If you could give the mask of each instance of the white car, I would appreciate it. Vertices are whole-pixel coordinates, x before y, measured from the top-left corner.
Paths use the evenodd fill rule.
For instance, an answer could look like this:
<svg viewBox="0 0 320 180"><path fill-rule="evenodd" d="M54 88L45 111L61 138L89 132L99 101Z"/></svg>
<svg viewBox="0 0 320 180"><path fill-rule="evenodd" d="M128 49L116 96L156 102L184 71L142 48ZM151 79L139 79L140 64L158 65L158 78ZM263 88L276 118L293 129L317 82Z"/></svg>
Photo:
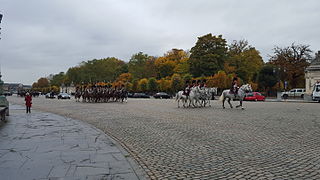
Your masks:
<svg viewBox="0 0 320 180"><path fill-rule="evenodd" d="M317 101L319 101L320 103L320 83L316 83L314 86L312 94L312 100Z"/></svg>
<svg viewBox="0 0 320 180"><path fill-rule="evenodd" d="M282 92L281 97L285 99L287 99L289 97L299 97L304 98L305 90L306 89L300 88L295 88L297 89L293 89L291 90L286 92Z"/></svg>

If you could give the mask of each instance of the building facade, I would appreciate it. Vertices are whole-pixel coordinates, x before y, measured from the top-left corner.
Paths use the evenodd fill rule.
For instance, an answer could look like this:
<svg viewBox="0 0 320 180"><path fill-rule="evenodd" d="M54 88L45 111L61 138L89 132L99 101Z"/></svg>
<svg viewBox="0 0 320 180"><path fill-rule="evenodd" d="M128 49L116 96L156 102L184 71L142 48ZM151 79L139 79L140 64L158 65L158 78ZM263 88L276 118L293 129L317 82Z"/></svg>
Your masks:
<svg viewBox="0 0 320 180"><path fill-rule="evenodd" d="M310 66L306 68L305 72L306 86L306 93L307 95L311 95L312 93L313 87L315 83L320 82L320 51L317 52L319 53L316 53L315 59L311 62Z"/></svg>

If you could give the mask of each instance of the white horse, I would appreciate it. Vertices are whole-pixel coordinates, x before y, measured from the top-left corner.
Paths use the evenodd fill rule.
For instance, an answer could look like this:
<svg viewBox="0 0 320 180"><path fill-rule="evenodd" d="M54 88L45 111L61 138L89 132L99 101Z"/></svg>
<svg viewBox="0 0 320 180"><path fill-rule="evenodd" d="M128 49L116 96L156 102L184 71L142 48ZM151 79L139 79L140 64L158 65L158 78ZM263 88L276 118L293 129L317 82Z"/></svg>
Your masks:
<svg viewBox="0 0 320 180"><path fill-rule="evenodd" d="M206 104L209 104L209 107L211 107L211 101L210 101L213 97L213 96L217 94L217 88L215 87L211 88L206 88L202 89L205 91L200 91L201 106L204 106L205 108Z"/></svg>
<svg viewBox="0 0 320 180"><path fill-rule="evenodd" d="M252 92L252 89L250 84L245 84L240 87L238 91L237 96L239 98L240 102L240 104L236 106L236 108L241 107L243 110L244 108L242 106L242 102L246 92ZM223 102L223 103L222 107L225 108L224 103L226 99L227 98L228 98L228 102L231 108L233 108L232 104L230 102L231 98L233 100L235 98L235 94L231 94L229 89L223 91L221 96L220 96L219 100Z"/></svg>
<svg viewBox="0 0 320 180"><path fill-rule="evenodd" d="M176 95L176 101L178 101L178 108L180 108L180 99L183 103L183 107L185 107L186 102L187 104L188 96L184 95L184 92L183 91L179 91Z"/></svg>
<svg viewBox="0 0 320 180"><path fill-rule="evenodd" d="M190 107L192 103L193 107L199 107L198 105L199 103L201 107L200 100L201 92L204 91L200 89L199 86L195 86L197 87L192 87L189 95L189 107Z"/></svg>
<svg viewBox="0 0 320 180"><path fill-rule="evenodd" d="M198 103L200 103L200 88L198 87L192 87L190 91L189 96L184 95L183 91L179 91L176 95L176 101L178 101L178 109L180 106L180 99L183 103L183 107L186 107L186 105L188 102L189 101L188 107L190 107L192 103L193 107L198 107L197 104Z"/></svg>

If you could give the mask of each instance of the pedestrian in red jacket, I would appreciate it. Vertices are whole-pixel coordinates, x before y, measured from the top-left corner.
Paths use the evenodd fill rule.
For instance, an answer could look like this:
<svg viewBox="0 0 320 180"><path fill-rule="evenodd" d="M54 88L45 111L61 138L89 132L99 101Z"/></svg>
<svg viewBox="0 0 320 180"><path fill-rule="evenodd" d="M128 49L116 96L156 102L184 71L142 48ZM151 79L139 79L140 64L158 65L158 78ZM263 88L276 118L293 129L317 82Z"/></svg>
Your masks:
<svg viewBox="0 0 320 180"><path fill-rule="evenodd" d="M27 92L25 97L26 107L26 113L31 113L32 98L30 94L28 93Z"/></svg>

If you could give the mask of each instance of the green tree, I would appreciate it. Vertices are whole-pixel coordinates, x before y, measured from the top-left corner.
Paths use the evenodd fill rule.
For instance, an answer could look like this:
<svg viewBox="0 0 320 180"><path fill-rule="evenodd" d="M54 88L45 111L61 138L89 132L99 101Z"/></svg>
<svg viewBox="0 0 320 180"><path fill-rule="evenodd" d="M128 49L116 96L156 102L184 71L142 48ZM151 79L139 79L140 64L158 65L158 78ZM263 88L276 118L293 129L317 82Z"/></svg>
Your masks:
<svg viewBox="0 0 320 180"><path fill-rule="evenodd" d="M278 82L277 71L276 73L277 68L274 66L270 64L265 64L267 65L263 66L259 73L258 77L259 87L265 90L270 89Z"/></svg>
<svg viewBox="0 0 320 180"><path fill-rule="evenodd" d="M199 37L194 47L192 47L190 53L191 53L189 61L190 67L190 73L195 77L199 77L202 75L209 76L223 69L227 53L227 47L226 40L222 38L222 35L216 36L212 36L212 33Z"/></svg>
<svg viewBox="0 0 320 180"><path fill-rule="evenodd" d="M138 92L139 79L138 81L138 79L134 79L132 83L132 88L131 88L133 92Z"/></svg>
<svg viewBox="0 0 320 180"><path fill-rule="evenodd" d="M227 61L226 59L225 69L230 71L227 73L235 73L239 77L246 82L250 82L256 79L254 78L258 73L262 67L264 63L262 58L259 53L254 47L250 46L246 40L241 40L239 41L233 41L233 42L229 47L228 55L229 54ZM232 69L231 71L229 70Z"/></svg>
<svg viewBox="0 0 320 180"><path fill-rule="evenodd" d="M184 83L180 75L178 74L174 74L171 78L171 89L174 93L178 92L178 91L183 89Z"/></svg>
<svg viewBox="0 0 320 180"><path fill-rule="evenodd" d="M62 83L65 83L66 79L66 76L64 72L61 72L58 74L53 75L51 81L50 79L50 84L53 86L59 86L57 87L61 86Z"/></svg>
<svg viewBox="0 0 320 180"><path fill-rule="evenodd" d="M143 52L139 52L139 53L132 55L132 56L128 64L128 72L132 74L134 78L140 79L145 78L147 77L146 68L146 62L148 61L149 57L147 54L143 54Z"/></svg>
<svg viewBox="0 0 320 180"><path fill-rule="evenodd" d="M157 78L152 77L154 78L149 78L147 86L148 91L152 92L156 92L157 90L158 85L156 79Z"/></svg>

